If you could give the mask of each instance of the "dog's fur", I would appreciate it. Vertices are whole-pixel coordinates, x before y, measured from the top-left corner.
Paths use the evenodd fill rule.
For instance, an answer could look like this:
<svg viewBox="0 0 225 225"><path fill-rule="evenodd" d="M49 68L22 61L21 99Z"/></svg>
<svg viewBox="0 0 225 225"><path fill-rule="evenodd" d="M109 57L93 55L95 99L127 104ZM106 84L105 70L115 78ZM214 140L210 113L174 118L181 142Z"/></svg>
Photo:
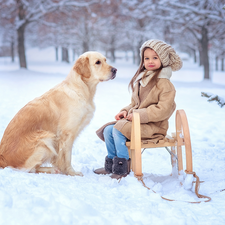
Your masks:
<svg viewBox="0 0 225 225"><path fill-rule="evenodd" d="M59 173L70 175L83 175L79 172L76 172L71 165L71 158L73 142L81 131L90 121L93 116L95 108L93 100L97 84L101 81L106 81L110 79L114 79L116 73L116 69L107 64L104 56L97 52L86 52L78 58L73 67L64 81L44 94L25 105L15 116L11 121L5 131L0 144L0 168L11 167L30 172ZM53 167L41 167L42 163L51 163Z"/></svg>

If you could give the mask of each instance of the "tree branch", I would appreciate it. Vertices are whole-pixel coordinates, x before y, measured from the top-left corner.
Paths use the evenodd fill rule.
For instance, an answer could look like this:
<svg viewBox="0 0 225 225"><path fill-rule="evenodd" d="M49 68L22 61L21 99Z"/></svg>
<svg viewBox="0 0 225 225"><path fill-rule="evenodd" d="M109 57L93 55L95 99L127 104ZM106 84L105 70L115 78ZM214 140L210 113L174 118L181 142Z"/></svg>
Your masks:
<svg viewBox="0 0 225 225"><path fill-rule="evenodd" d="M218 105L222 108L225 104L225 103L224 99L218 96L219 95L214 95L210 93L202 92L201 91L201 96L204 97L209 98L208 101L208 102L215 101L216 101Z"/></svg>

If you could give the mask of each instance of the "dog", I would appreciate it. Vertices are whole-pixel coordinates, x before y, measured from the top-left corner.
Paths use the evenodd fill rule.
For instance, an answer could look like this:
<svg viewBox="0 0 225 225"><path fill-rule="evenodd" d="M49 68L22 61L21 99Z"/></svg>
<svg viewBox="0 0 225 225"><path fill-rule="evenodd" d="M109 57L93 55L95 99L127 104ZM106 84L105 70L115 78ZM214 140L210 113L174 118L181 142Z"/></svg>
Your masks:
<svg viewBox="0 0 225 225"><path fill-rule="evenodd" d="M0 168L10 167L33 173L50 173L52 174L59 173L73 176L78 175L82 176L82 172L76 172L73 168L71 164L72 147L75 140L78 135L91 120L95 110L95 106L93 100L96 90L97 84L103 81L107 81L116 77L117 69L107 64L106 59L103 55L97 52L86 52L78 58L65 80L41 96L33 100L24 106L15 116L10 122L3 135L0 145ZM43 167L44 163L51 163L53 167Z"/></svg>

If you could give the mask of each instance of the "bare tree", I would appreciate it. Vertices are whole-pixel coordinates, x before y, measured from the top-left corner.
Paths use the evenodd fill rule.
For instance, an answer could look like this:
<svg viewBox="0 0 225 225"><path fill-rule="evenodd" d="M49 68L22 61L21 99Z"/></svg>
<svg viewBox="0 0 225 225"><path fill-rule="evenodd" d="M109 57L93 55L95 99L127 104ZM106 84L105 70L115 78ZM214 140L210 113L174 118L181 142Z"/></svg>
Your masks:
<svg viewBox="0 0 225 225"><path fill-rule="evenodd" d="M3 36L2 34L2 38L3 42L8 44L9 46L10 44L10 51L11 61L14 62L15 54L15 48L17 44L16 37L16 30L14 25L5 20L3 20L1 21L2 29L1 29Z"/></svg>
<svg viewBox="0 0 225 225"><path fill-rule="evenodd" d="M0 1L1 11L0 9L1 18L5 19L11 22L16 28L17 33L18 53L21 68L27 68L26 56L25 51L25 32L27 25L34 22L38 22L42 21L45 15L51 13L55 12L56 10L61 8L65 6L76 7L85 7L92 3L91 1L82 1L76 0L78 1L66 0L16 0L12 1L2 0Z"/></svg>
<svg viewBox="0 0 225 225"><path fill-rule="evenodd" d="M125 22L123 30L123 33L125 33L126 39L126 43L125 47L131 46L131 50L133 51L133 56L134 60L133 60L136 64L140 64L140 48L144 41L151 38L162 37L162 33L163 29L160 23L162 23L157 19L155 19L155 15L157 12L157 1L153 0L134 0L132 1L123 1L121 5L120 4L121 9L121 13L124 18L125 16Z"/></svg>
<svg viewBox="0 0 225 225"><path fill-rule="evenodd" d="M221 1L217 0L206 0L202 1L192 0L176 0L172 1L166 0L162 0L158 3L161 4L161 10L167 12L168 16L161 17L159 18L168 21L177 25L177 30L179 27L179 33L189 32L193 34L193 37L197 40L198 44L200 59L201 62L204 67L204 79L210 79L209 58L209 47L212 40L216 39L223 35L225 31L224 22L225 24L225 14L222 10L222 5Z"/></svg>

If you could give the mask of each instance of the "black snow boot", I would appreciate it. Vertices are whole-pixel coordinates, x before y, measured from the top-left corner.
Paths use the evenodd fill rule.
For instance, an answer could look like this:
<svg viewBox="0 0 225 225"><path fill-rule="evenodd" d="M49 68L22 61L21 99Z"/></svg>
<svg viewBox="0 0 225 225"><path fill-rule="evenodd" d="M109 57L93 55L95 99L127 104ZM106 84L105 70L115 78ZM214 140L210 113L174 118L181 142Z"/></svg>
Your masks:
<svg viewBox="0 0 225 225"><path fill-rule="evenodd" d="M107 155L105 158L105 166L102 168L101 168L94 170L94 173L99 174L104 174L104 175L112 173L113 160L109 158L108 157Z"/></svg>
<svg viewBox="0 0 225 225"><path fill-rule="evenodd" d="M114 179L119 179L123 177L126 177L130 172L130 167L131 159L127 160L124 158L120 158L116 156L113 159L112 173L113 173L110 177Z"/></svg>

